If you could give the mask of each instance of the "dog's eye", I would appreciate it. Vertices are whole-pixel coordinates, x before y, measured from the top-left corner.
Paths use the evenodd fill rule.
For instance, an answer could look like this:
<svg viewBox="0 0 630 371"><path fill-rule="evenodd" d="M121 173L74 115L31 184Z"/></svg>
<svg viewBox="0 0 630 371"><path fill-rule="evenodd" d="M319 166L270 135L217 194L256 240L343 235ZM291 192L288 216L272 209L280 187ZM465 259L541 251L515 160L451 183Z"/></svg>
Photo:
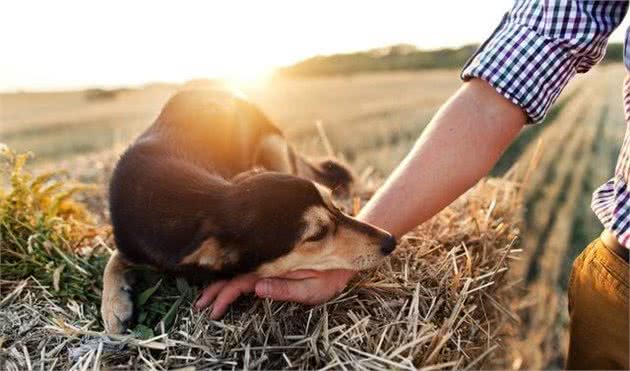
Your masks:
<svg viewBox="0 0 630 371"><path fill-rule="evenodd" d="M315 242L321 240L327 235L328 231L328 227L326 226L321 226L319 230L314 234L306 239L305 242Z"/></svg>

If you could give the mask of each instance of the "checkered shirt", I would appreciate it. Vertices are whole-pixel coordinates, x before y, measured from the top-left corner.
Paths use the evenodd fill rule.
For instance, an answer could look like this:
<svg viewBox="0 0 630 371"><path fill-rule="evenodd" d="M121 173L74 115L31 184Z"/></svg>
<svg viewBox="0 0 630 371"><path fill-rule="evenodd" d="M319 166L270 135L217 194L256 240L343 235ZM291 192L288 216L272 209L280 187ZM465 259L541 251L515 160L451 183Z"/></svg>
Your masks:
<svg viewBox="0 0 630 371"><path fill-rule="evenodd" d="M584 73L600 61L605 53L608 37L622 21L628 8L628 1L517 0L488 40L484 42L463 69L461 76L464 81L477 77L488 82L503 96L521 107L527 115L529 123L540 123L567 83L578 73ZM630 80L627 76L624 85L624 104L626 116L626 133L613 177L593 193L592 209L605 227L612 231L622 245L630 248L630 190L628 186L630 178ZM627 30L624 51L624 61L626 68L630 72L630 29Z"/></svg>

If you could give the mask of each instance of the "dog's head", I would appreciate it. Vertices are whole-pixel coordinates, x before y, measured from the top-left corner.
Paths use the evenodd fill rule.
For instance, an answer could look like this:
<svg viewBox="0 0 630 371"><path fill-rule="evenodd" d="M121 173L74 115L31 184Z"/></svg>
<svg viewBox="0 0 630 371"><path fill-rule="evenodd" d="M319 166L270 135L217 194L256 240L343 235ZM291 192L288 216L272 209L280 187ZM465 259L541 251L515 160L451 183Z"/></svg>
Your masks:
<svg viewBox="0 0 630 371"><path fill-rule="evenodd" d="M383 230L357 220L343 213L333 204L329 190L311 181L291 175L268 172L254 172L235 177L233 189L228 196L229 210L223 217L225 229L217 234L216 248L221 256L229 256L241 270L254 271L263 277L274 276L301 269L329 270L334 269L362 270L374 267L395 249L396 242L393 236Z"/></svg>

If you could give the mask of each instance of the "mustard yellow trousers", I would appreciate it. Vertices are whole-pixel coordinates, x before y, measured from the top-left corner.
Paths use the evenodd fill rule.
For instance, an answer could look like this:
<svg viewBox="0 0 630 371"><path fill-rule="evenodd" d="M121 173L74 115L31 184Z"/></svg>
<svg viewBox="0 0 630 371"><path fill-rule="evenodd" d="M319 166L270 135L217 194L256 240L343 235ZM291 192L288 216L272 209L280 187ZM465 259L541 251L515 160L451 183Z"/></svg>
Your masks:
<svg viewBox="0 0 630 371"><path fill-rule="evenodd" d="M589 245L574 262L569 284L568 295L570 322L570 338L566 369L628 369L630 365L629 356L629 276L630 272L628 264L608 246L599 237Z"/></svg>

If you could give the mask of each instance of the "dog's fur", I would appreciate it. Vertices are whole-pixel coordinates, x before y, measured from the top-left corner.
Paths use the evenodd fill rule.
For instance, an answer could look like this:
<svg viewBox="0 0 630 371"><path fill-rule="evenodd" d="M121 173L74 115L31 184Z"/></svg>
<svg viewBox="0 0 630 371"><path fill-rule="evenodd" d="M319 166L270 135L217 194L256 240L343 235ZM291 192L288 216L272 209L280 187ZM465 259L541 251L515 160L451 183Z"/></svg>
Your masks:
<svg viewBox="0 0 630 371"><path fill-rule="evenodd" d="M288 144L280 130L259 110L243 97L225 90L195 89L180 92L168 101L156 121L122 156L113 174L110 186L110 209L117 249L105 269L102 308L103 318L107 332L123 332L132 315L131 286L125 274L131 265L149 264L165 272L198 280L209 281L254 271L262 277L275 276L299 269L366 269L374 266L395 248L395 239L386 232L345 215L333 205L330 192L349 193L353 185L353 176L346 166L332 159L314 163L301 156Z"/></svg>

